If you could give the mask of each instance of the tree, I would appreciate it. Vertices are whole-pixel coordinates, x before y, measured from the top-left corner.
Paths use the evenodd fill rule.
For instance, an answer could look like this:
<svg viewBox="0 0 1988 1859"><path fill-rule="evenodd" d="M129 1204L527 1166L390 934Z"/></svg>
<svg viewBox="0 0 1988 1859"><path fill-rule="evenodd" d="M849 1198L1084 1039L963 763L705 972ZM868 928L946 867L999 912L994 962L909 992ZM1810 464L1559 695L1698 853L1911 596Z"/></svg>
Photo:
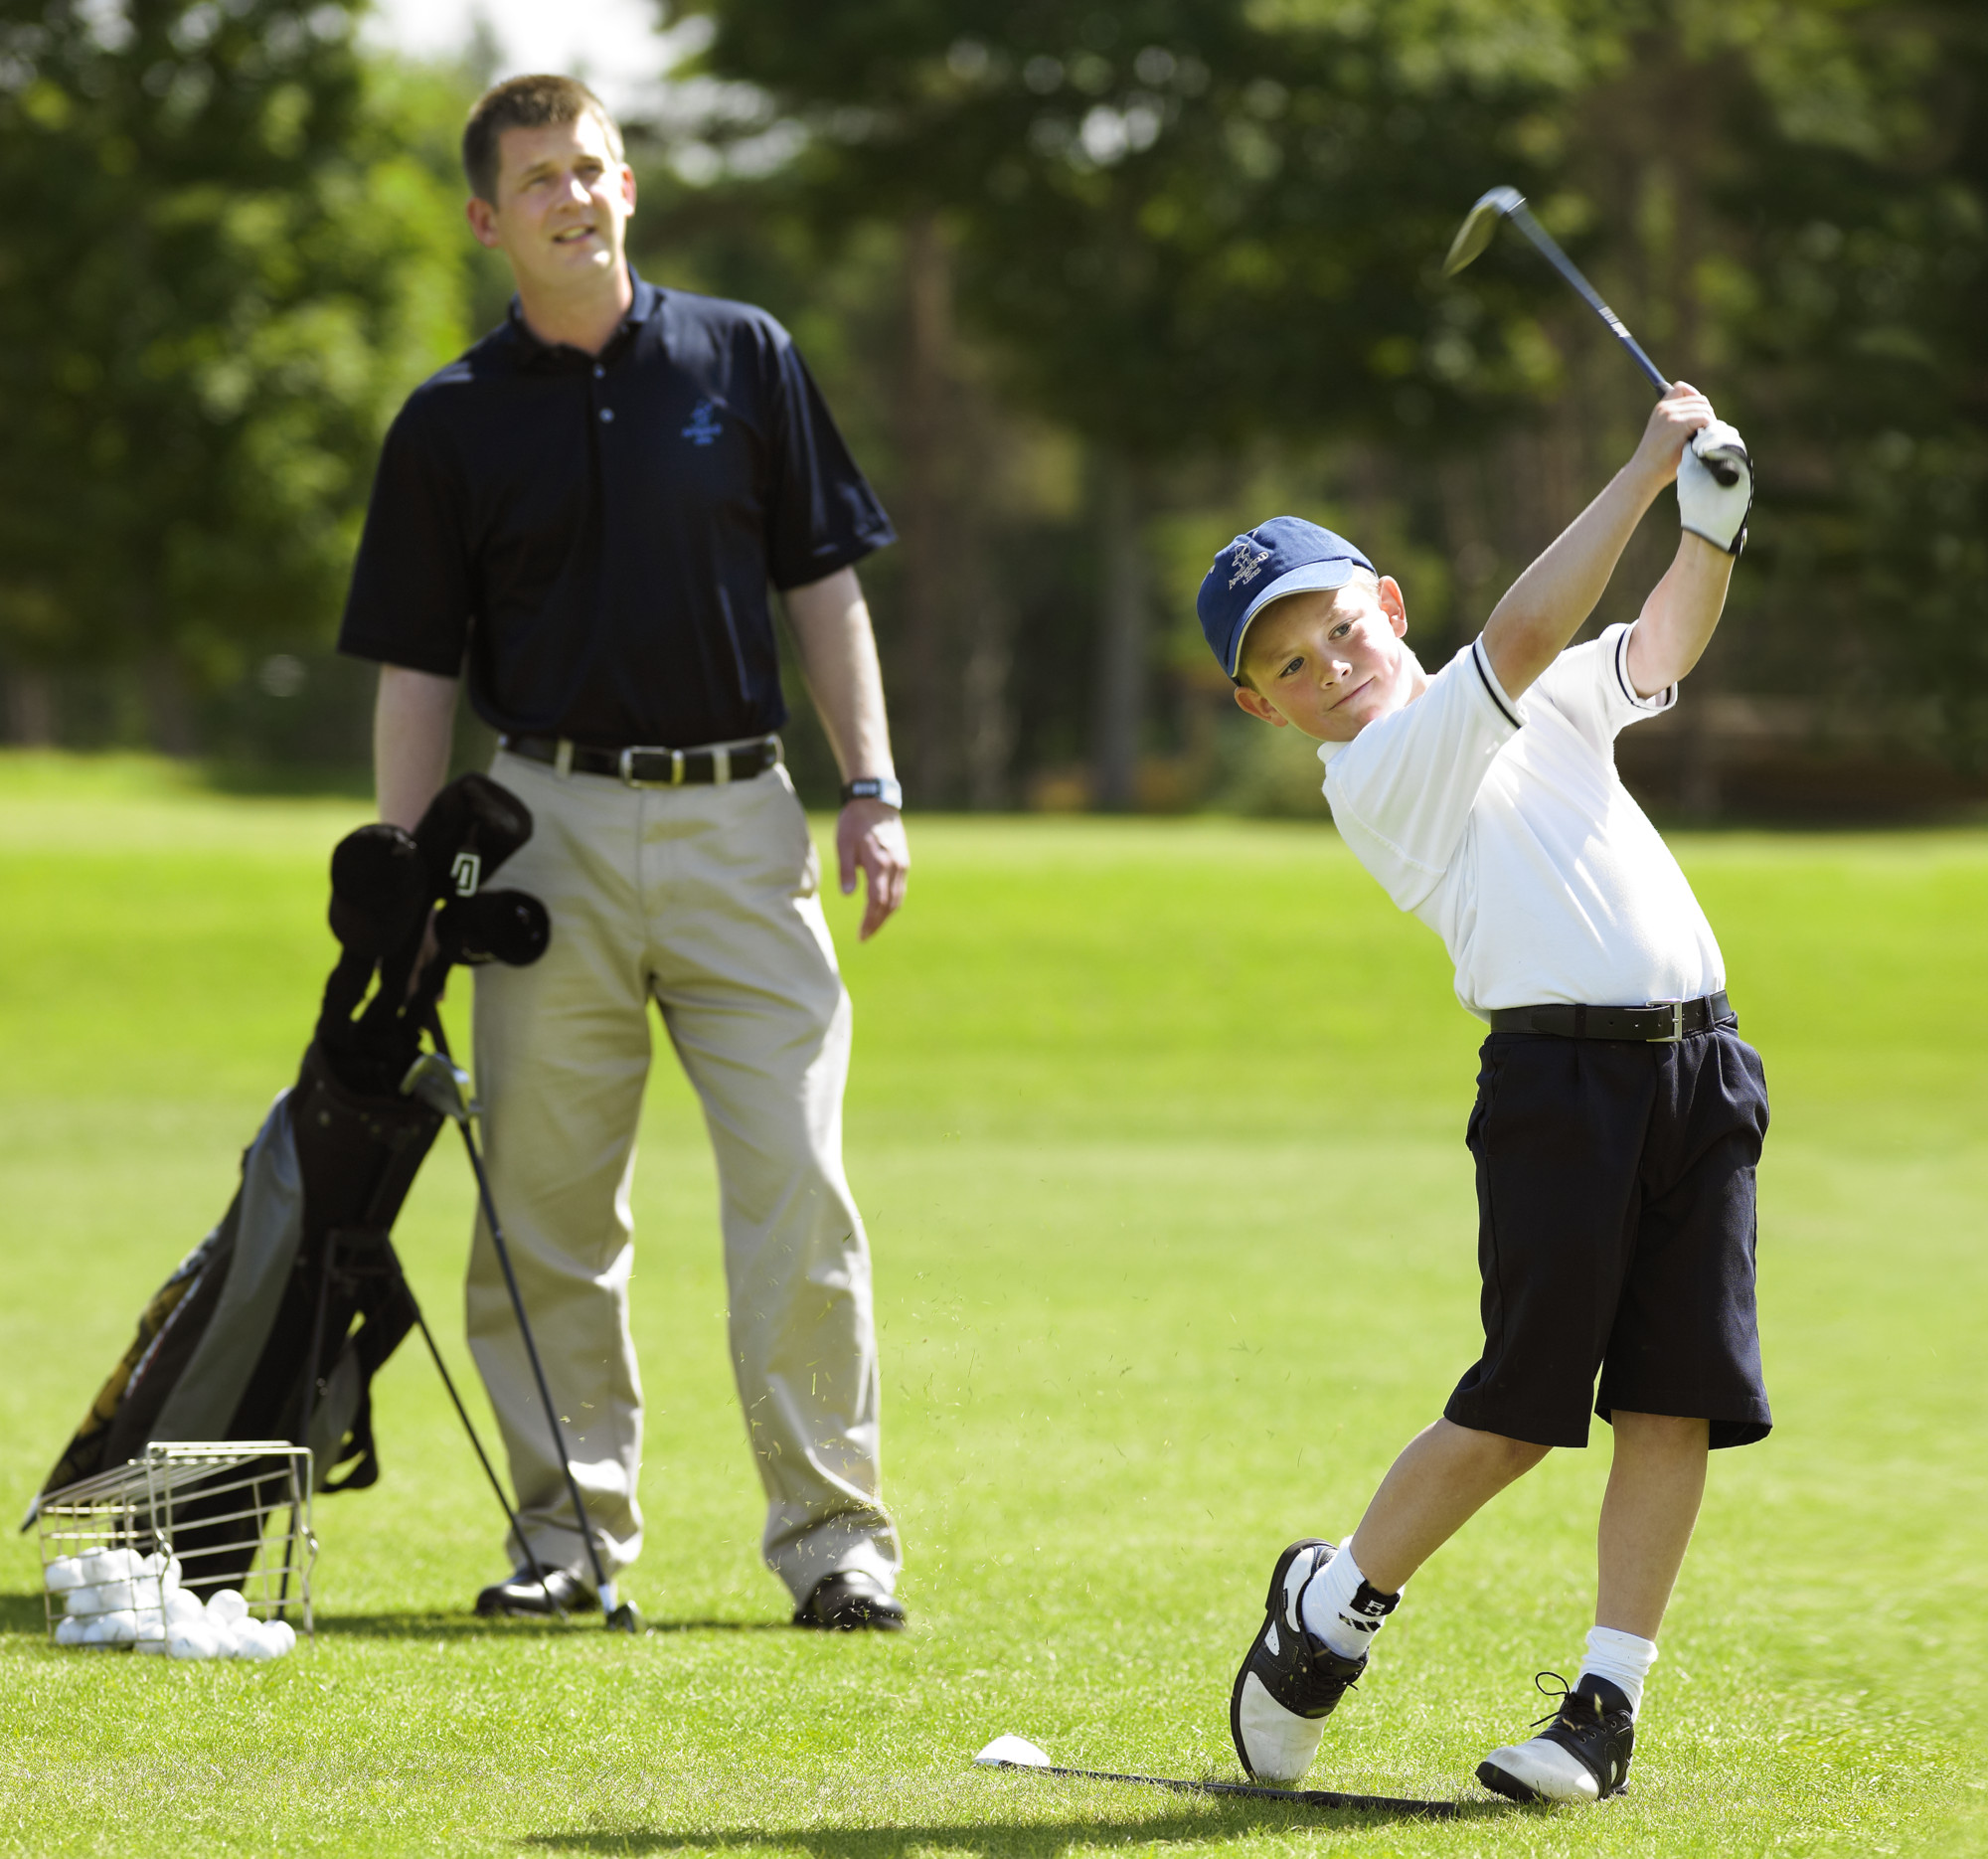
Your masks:
<svg viewBox="0 0 1988 1859"><path fill-rule="evenodd" d="M10 414L0 432L0 651L17 664L141 662L160 747L189 750L188 688L229 678L256 645L321 637L335 613L380 432L404 390L460 345L464 275L454 194L435 171L432 90L368 66L352 40L353 7L279 0L6 1L0 12L0 184L18 208L0 235L0 393Z"/></svg>
<svg viewBox="0 0 1988 1859"><path fill-rule="evenodd" d="M1469 186L1530 174L1528 117L1578 70L1559 12L1453 0L1403 8L1239 7L1222 0L1143 0L1111 7L1047 0L1021 6L935 0L824 13L797 0L716 0L712 69L758 85L811 132L797 171L823 217L942 224L956 258L961 314L1002 354L1008 390L1037 412L1080 432L1096 457L1094 516L1100 587L1095 734L1097 795L1107 806L1132 803L1152 611L1141 538L1158 471L1210 449L1235 449L1261 435L1465 427L1511 393L1534 390L1552 359L1510 287L1435 290L1433 269Z"/></svg>

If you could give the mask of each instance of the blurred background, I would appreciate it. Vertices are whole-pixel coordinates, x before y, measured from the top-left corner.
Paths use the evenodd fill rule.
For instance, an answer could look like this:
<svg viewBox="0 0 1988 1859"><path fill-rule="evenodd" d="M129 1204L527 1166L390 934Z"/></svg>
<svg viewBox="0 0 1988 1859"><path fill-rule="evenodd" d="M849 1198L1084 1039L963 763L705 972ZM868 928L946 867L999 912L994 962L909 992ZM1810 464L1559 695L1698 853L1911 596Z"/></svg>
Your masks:
<svg viewBox="0 0 1988 1859"><path fill-rule="evenodd" d="M1517 185L1668 373L1705 387L1753 444L1760 498L1728 621L1681 711L1624 739L1623 771L1654 810L1676 819L1891 819L1978 808L1988 793L1988 12L1974 0L720 0L698 11L637 0L468 5L456 0L0 0L0 739L17 748L152 749L250 789L365 789L372 672L330 652L379 439L406 392L503 314L508 280L463 229L455 140L469 100L494 78L555 67L586 77L621 116L641 186L634 258L653 281L759 301L792 328L903 538L867 566L906 786L918 807L1320 813L1309 746L1242 720L1198 635L1192 596L1211 554L1242 527L1288 509L1347 531L1404 584L1424 662L1447 656L1633 443L1649 395L1600 326L1514 235L1453 281L1439 261L1468 205L1490 184ZM1669 520L1648 523L1595 623L1626 616L1673 547ZM796 684L788 756L806 795L832 799L834 771Z"/></svg>

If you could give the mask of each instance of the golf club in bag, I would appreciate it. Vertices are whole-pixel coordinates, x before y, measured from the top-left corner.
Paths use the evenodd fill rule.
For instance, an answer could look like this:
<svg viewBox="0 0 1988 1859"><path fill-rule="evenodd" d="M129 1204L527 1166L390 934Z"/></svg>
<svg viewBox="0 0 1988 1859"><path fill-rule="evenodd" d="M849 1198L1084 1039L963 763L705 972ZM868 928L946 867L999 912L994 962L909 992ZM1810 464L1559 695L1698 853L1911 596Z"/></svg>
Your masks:
<svg viewBox="0 0 1988 1859"><path fill-rule="evenodd" d="M411 1328L418 1328L520 1546L520 1526L392 1248L391 1229L445 1114L401 1087L417 1061L450 965L495 960L522 966L542 954L551 932L545 908L525 893L485 890L483 884L532 834L530 811L487 775L469 774L443 788L413 834L385 825L361 827L333 853L330 925L342 948L295 1085L279 1096L243 1159L242 1182L224 1219L172 1273L141 1312L136 1335L44 1484L45 1494L135 1456L152 1440L285 1437L312 1447L320 1492L369 1487L379 1478L369 1384ZM198 1506L177 1505L174 1542L191 1588L240 1586L245 1551L218 1547L232 1530L203 1530Z"/></svg>

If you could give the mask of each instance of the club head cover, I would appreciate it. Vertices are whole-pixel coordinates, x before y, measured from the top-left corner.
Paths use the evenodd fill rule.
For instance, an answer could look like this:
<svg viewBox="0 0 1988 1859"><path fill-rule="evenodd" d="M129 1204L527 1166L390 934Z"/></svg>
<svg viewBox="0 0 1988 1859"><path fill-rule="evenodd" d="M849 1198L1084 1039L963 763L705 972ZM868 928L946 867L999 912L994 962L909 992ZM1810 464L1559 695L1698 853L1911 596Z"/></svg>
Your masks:
<svg viewBox="0 0 1988 1859"><path fill-rule="evenodd" d="M413 834L428 874L430 900L446 896L469 897L532 836L534 824L529 810L518 797L486 774L470 771L447 784L436 795Z"/></svg>
<svg viewBox="0 0 1988 1859"><path fill-rule="evenodd" d="M487 890L465 899L453 900L443 907L436 920L437 942L449 960L470 966L495 962L514 967L529 965L541 957L550 941L551 924L545 905L533 895L514 890Z"/></svg>
<svg viewBox="0 0 1988 1859"><path fill-rule="evenodd" d="M426 900L473 896L489 876L532 836L531 812L517 796L485 774L470 771L447 784L436 795L414 829L414 838L422 860ZM419 980L411 989L421 954L426 913L419 923L382 958L380 991L363 1018L369 1030L384 1040L390 1020L398 1026L413 1011L417 1018L439 993L449 963L438 956L423 966Z"/></svg>
<svg viewBox="0 0 1988 1859"><path fill-rule="evenodd" d="M424 916L427 905L426 869L414 837L398 826L375 822L351 832L332 850L330 926L339 942L348 949L378 954L402 943Z"/></svg>

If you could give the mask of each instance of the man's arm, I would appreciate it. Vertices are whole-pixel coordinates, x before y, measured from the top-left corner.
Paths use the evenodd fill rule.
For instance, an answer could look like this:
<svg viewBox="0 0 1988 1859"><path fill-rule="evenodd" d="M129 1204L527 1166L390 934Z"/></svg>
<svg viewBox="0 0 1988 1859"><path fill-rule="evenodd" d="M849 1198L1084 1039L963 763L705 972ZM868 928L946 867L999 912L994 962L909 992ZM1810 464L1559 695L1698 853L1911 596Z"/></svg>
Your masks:
<svg viewBox="0 0 1988 1859"><path fill-rule="evenodd" d="M783 595L803 674L845 781L867 776L895 776L880 668L869 614L854 569L843 569L817 582L790 589ZM860 939L868 939L903 905L911 859L900 810L876 799L856 799L843 806L836 830L842 894L854 892L858 866L868 875L868 890Z"/></svg>
<svg viewBox="0 0 1988 1859"><path fill-rule="evenodd" d="M374 761L379 812L382 822L413 831L445 779L449 763L458 680L383 663L378 684L374 726Z"/></svg>
<svg viewBox="0 0 1988 1859"><path fill-rule="evenodd" d="M1680 381L1656 405L1635 452L1599 495L1520 578L1495 608L1483 631L1483 646L1502 687L1515 699L1553 663L1592 610L1636 525L1657 495L1676 478L1681 453L1692 434L1715 418L1708 399ZM1699 623L1712 564L1692 569L1673 587L1680 564L1697 562L1696 550L1715 557L1719 552L1696 536L1685 535L1677 563L1657 592L1672 587L1665 610L1690 613L1681 636L1674 621L1667 631L1686 638ZM1700 650L1719 616L1716 602L1697 642ZM1724 576L1718 579L1718 599L1724 601ZM1643 690L1642 668L1631 675ZM1633 638L1630 664L1638 664ZM1664 689L1668 678L1648 688Z"/></svg>

